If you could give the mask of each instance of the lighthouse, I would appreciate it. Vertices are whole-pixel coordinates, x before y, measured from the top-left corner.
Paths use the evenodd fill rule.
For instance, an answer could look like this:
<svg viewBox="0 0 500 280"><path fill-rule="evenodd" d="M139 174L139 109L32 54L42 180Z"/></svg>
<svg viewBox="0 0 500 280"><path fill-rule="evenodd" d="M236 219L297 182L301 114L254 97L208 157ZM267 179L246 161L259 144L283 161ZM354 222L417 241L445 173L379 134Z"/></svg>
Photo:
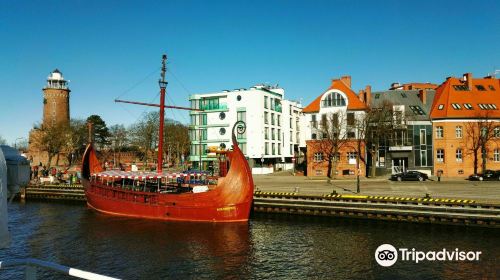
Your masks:
<svg viewBox="0 0 500 280"><path fill-rule="evenodd" d="M68 81L65 80L61 72L57 69L56 69L50 73L47 79L47 83L43 90L43 117L42 126L65 125L69 125L70 116L69 109L69 98L70 90L68 87Z"/></svg>

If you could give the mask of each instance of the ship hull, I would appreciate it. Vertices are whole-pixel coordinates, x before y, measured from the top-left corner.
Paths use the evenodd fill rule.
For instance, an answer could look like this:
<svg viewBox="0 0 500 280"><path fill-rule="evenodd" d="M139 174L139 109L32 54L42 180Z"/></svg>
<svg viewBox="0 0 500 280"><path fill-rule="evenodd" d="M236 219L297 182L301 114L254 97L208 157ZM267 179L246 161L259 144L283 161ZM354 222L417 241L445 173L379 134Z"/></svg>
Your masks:
<svg viewBox="0 0 500 280"><path fill-rule="evenodd" d="M239 148L235 135L236 124L233 128L233 151L227 152L226 156L230 166L226 175L217 179L217 185L211 186L208 191L200 192L166 193L131 190L109 181L104 182L103 177L99 177L103 169L91 144L88 145L82 160L82 183L85 188L87 203L89 207L103 213L120 216L173 221L204 222L241 222L248 221L252 205L254 185L251 170L245 157Z"/></svg>
<svg viewBox="0 0 500 280"><path fill-rule="evenodd" d="M170 221L205 222L244 222L248 221L252 201L250 201L234 204L230 203L226 204L217 203L215 198L218 192L214 190L206 193L198 194L191 193L185 194L157 194L129 191L125 191L111 187L102 186L85 180L84 182L88 208L110 215L129 217Z"/></svg>

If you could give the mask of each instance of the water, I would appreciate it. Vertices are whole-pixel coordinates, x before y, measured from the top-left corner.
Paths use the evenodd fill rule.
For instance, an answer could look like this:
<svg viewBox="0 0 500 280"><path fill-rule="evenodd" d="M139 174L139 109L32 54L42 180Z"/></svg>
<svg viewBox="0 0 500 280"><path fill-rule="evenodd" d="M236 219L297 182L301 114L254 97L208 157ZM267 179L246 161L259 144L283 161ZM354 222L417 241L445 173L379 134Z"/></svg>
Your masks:
<svg viewBox="0 0 500 280"><path fill-rule="evenodd" d="M0 250L0 260L32 257L111 276L127 279L391 279L493 279L500 277L500 231L493 229L355 220L255 215L248 224L199 224L151 221L107 216L95 212L80 204L53 204L45 202L29 202L25 204L13 203L9 206L9 226L14 240L10 248ZM418 263L398 262L390 268L380 267L374 260L375 248L384 243L389 243L397 247L416 248L420 250L439 250L443 248L482 251L481 260L477 262L428 262ZM24 273L21 269L0 270L0 279L20 279ZM40 279L63 279L63 276L38 269Z"/></svg>

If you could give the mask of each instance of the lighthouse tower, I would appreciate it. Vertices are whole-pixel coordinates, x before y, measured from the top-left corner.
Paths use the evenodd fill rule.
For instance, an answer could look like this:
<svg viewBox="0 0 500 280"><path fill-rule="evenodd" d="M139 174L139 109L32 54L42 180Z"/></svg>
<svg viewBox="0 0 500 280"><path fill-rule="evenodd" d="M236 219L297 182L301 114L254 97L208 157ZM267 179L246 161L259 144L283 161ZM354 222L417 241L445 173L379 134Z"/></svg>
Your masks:
<svg viewBox="0 0 500 280"><path fill-rule="evenodd" d="M47 77L47 85L43 89L44 98L43 101L44 106L43 109L43 119L42 126L64 125L68 125L70 120L69 107L69 98L70 90L68 87L67 83L62 74L57 68Z"/></svg>

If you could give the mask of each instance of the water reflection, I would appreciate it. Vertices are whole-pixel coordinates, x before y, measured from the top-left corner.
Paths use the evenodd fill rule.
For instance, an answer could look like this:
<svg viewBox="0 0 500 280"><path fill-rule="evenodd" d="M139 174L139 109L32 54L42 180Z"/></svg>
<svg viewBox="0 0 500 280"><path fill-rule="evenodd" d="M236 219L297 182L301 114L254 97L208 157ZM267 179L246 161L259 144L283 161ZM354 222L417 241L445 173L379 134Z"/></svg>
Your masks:
<svg viewBox="0 0 500 280"><path fill-rule="evenodd" d="M474 278L493 279L498 276L500 240L499 231L493 229L352 220L255 215L248 224L201 224L166 222L112 217L88 210L82 205L73 205L38 203L31 202L25 205L13 204L9 206L10 216L9 226L13 236L12 248L0 251L0 260L18 257L35 257L79 268L126 279L298 279L380 279L403 278L426 279L465 279ZM416 248L423 251L459 248L463 250L478 250L483 252L481 261L472 263L454 262L438 263L426 262L418 264L398 261L393 267L385 268L378 266L373 257L376 248L383 243L389 243L397 247ZM0 271L0 279L19 279L22 270ZM61 278L60 276L44 272L42 278Z"/></svg>

